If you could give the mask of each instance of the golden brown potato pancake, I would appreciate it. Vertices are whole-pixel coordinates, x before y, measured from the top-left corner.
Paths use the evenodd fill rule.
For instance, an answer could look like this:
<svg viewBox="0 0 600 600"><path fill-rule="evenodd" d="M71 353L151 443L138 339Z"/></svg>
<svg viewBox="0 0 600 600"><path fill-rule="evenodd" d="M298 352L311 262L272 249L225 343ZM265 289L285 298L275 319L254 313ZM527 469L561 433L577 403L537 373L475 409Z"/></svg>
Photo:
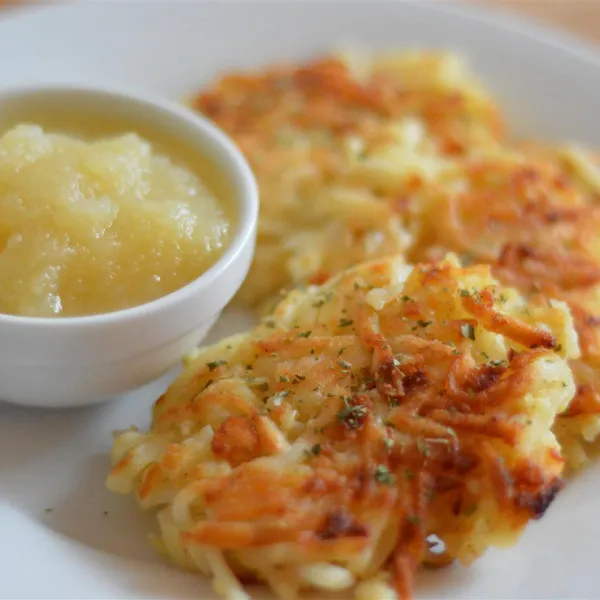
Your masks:
<svg viewBox="0 0 600 600"><path fill-rule="evenodd" d="M254 331L230 338L191 357L184 372L155 405L150 432L128 431L116 437L108 485L114 492L134 493L143 508L159 508L160 548L176 562L212 576L215 589L226 598L248 598L240 581L266 581L280 598L290 599L305 588L326 592L352 589L355 599L411 598L415 571L422 565L441 566L457 559L468 565L489 546L512 544L529 521L541 516L562 484L563 457L552 431L555 416L565 410L576 391L567 361L579 353L571 317L564 303L529 305L515 290L499 285L486 266L461 268L455 259L409 268L397 257L345 271L324 285L291 292ZM441 539L445 551L436 552Z"/></svg>
<svg viewBox="0 0 600 600"><path fill-rule="evenodd" d="M450 158L494 146L502 135L502 124L492 100L480 89L462 62L448 54L406 53L384 55L371 61L364 57L349 59L330 57L304 64L275 67L254 73L226 75L192 99L192 106L216 122L235 139L257 175L261 197L258 245L253 267L238 299L249 305L259 303L283 288L307 280L317 283L355 263L404 250L410 242L410 233L405 226L406 196L413 189L413 179L435 178Z"/></svg>

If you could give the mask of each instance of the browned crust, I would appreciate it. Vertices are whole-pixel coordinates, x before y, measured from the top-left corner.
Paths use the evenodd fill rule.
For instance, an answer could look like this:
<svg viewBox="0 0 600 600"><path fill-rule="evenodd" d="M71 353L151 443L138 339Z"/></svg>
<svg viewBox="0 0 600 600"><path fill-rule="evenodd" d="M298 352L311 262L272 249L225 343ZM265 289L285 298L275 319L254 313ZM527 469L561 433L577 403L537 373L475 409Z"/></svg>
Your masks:
<svg viewBox="0 0 600 600"><path fill-rule="evenodd" d="M330 326L315 324L312 331L277 329L253 342L246 351L251 358L251 374L267 380L268 391L256 391L258 396L323 386L339 391L326 395L308 419L304 434L311 442L301 467L271 469L254 460L278 451L266 423L269 419L280 426L287 402L265 414L242 398L219 390L219 385L211 385L187 403L169 407L163 399L155 418L155 429L167 431L174 419L203 421L207 407L236 413L220 422L211 444L214 455L234 467L229 476L202 479L196 486L206 513L205 519L181 535L182 543L214 546L226 550L247 550L292 541L307 560L347 560L373 542L373 524L378 515L394 514L397 521L397 542L388 562L396 590L404 600L411 597L415 570L422 564L448 564L454 554L432 557L427 539L431 533L444 538L445 533L468 523L468 512L484 494L492 498L503 520L518 530L529 520L541 516L561 486L561 457L550 451L540 464L516 451L525 423L513 419L515 400L524 396L532 384L534 361L551 354L555 343L548 333L497 311L491 289L465 296L456 284L456 268L447 263L417 266L412 277L420 285L411 298L390 303L376 314L364 300L368 288L357 287L349 275L335 301L343 301L344 326L336 325L337 311ZM499 333L523 350L513 350L503 364L476 364L470 352L471 339L460 334L462 324L471 324ZM431 299L443 303L445 294L464 306L473 318L457 322L438 320L431 312ZM194 385L202 387L204 379L218 375L226 378L242 366L236 363L213 367L199 367ZM160 484L165 464L149 469L142 484L143 493ZM385 263L373 265L369 276L385 278ZM364 363L351 358L357 350L372 359ZM479 496L468 483L476 481L481 489ZM358 460L344 459L349 450Z"/></svg>

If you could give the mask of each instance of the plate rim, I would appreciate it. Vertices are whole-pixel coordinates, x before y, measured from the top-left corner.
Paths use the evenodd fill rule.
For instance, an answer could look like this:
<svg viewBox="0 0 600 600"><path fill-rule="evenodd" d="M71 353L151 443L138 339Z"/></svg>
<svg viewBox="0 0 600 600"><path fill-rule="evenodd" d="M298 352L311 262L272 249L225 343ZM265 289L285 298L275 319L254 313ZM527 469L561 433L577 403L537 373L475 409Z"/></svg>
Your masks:
<svg viewBox="0 0 600 600"><path fill-rule="evenodd" d="M459 0L270 0L153 0L154 4L184 5L191 2L206 5L227 3L231 5L240 4L301 4L305 2L336 4L347 4L366 3L370 5L387 4L410 5L412 10L443 13L450 16L481 23L488 27L511 32L535 42L565 52L600 68L600 45L582 36L553 24L546 23L531 16L513 13L492 6L472 5ZM0 28L8 27L13 23L57 13L76 14L90 6L110 3L116 6L144 5L144 0L59 0L55 5L43 0L40 4L9 6L0 16Z"/></svg>
<svg viewBox="0 0 600 600"><path fill-rule="evenodd" d="M567 53L590 68L596 69L600 68L600 52L594 45L552 26L541 24L521 16L507 15L496 9L460 5L448 2L433 2L426 0L392 0L400 4L411 4L413 9L422 14L433 11L476 23L481 23L500 32L510 32L522 38L526 38L540 47L552 48L563 53ZM0 32L15 22L22 23L29 19L43 19L61 12L69 18L77 18L91 5L103 3L95 0L82 0L52 6L44 5L22 7L9 9L6 14L0 15ZM91 548L77 540L65 536L64 541L95 552L104 552L95 548ZM69 592L66 585L55 591L50 588L48 597L60 597L61 593ZM164 4L184 4L186 0L158 0ZM234 0L230 3L264 3L271 0L248 0L244 2ZM191 0L211 4L218 4L219 0ZM113 0L113 5L130 5L137 2L121 2ZM373 4L385 2L389 4L390 0L372 0ZM296 0L279 0L280 3L288 2L292 3ZM118 558L119 562L132 559ZM144 566L148 563L135 560ZM0 590L0 598L4 597Z"/></svg>

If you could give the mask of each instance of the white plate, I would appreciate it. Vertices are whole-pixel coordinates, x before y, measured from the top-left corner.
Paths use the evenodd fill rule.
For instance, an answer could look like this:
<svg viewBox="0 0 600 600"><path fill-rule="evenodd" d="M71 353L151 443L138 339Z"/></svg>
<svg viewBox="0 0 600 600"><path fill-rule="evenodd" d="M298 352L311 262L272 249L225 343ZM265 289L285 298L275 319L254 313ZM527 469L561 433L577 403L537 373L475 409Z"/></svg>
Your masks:
<svg viewBox="0 0 600 600"><path fill-rule="evenodd" d="M304 57L347 42L368 48L417 47L449 48L464 54L502 104L519 134L558 139L577 139L599 147L600 62L593 52L575 41L505 19L487 18L462 10L404 3L280 2L276 4L263 2L90 4L47 9L0 22L0 84L47 81L107 81L150 89L175 98L186 94L222 70ZM141 515L130 499L113 496L103 488L112 429L130 424L146 425L151 404L168 383L168 377L112 405L62 412L39 412L0 405L0 598L50 599L205 598L213 597L204 579L166 566L147 544L147 532L153 527L152 517ZM563 491L541 522L532 525L518 545L507 551L491 551L470 570L456 568L422 575L418 587L418 598L484 599L537 598L600 598L600 577L595 558L600 521L597 517L597 499L600 495L600 468L592 467ZM229 315L210 336L213 340L244 325L244 315Z"/></svg>

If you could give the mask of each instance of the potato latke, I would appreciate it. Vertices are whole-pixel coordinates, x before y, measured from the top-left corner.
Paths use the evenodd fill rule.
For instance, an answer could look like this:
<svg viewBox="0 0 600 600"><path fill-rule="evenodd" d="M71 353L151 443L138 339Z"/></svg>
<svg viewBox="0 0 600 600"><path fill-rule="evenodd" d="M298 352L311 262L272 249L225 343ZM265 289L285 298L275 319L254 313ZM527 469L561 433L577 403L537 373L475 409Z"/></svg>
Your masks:
<svg viewBox="0 0 600 600"><path fill-rule="evenodd" d="M239 299L250 305L264 300L280 289L302 282L321 283L340 270L362 261L401 252L416 263L455 251L468 261L492 264L500 282L517 287L537 303L558 297L568 302L575 316L583 357L572 364L578 386L576 400L556 426L573 470L587 462L590 446L600 432L600 288L600 245L599 230L600 171L596 157L572 145L553 147L533 142L515 142L506 136L501 117L491 97L481 90L462 62L450 54L393 53L370 58L362 56L331 58L299 66L268 69L258 74L226 76L194 99L194 106L213 119L237 140L258 175L262 203L256 259Z"/></svg>
<svg viewBox="0 0 600 600"><path fill-rule="evenodd" d="M567 307L559 301L531 306L513 289L501 287L484 266L461 268L453 257L438 264L423 264L411 269L398 257L367 264L343 273L323 285L292 292L258 328L197 352L183 373L156 404L150 432L126 431L115 438L108 487L115 492L135 494L143 508L159 508L160 546L175 562L211 575L216 591L229 600L248 598L240 581L266 581L280 598L291 599L302 589L351 590L358 599L410 598L415 571L422 564L439 566L457 559L468 565L489 546L513 543L529 519L540 517L561 487L562 456L551 428L557 415L566 409L576 389L566 360L578 357L577 339ZM446 549L436 553L440 539Z"/></svg>
<svg viewBox="0 0 600 600"><path fill-rule="evenodd" d="M261 204L257 251L251 272L238 297L247 304L256 304L278 292L282 287L309 280L316 284L352 264L404 250L410 242L411 232L406 226L406 195L411 192L415 179L435 179L448 165L448 158L494 147L502 134L502 125L492 100L477 86L462 62L450 54L405 53L385 55L371 61L363 57L325 59L303 65L274 68L255 74L235 74L226 76L191 100L194 107L216 122L235 139L250 162L259 181Z"/></svg>

